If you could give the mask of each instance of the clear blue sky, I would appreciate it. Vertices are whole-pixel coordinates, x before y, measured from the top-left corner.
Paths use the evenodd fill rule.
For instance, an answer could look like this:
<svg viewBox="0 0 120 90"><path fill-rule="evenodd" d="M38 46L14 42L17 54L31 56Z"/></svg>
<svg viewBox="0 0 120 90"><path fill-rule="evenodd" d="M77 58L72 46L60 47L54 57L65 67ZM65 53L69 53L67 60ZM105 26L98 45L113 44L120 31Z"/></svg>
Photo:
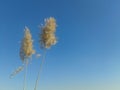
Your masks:
<svg viewBox="0 0 120 90"><path fill-rule="evenodd" d="M56 18L58 26L56 34L58 38L58 43L49 50L47 52L46 60L43 67L43 71L41 75L41 79L39 85L39 90L120 90L120 1L118 0L0 0L0 90L22 90L23 82L23 71L12 79L9 79L9 76L11 73L13 71L22 64L22 63L19 57L20 40L22 39L24 32L24 27L27 26L29 27L33 36L34 42L34 47L38 53L42 54L42 50L39 47L38 39L39 27L38 29L39 24L43 23L44 18L52 16ZM28 68L28 75L27 82L28 90L33 90L34 85L41 58L37 59L34 56L32 63Z"/></svg>

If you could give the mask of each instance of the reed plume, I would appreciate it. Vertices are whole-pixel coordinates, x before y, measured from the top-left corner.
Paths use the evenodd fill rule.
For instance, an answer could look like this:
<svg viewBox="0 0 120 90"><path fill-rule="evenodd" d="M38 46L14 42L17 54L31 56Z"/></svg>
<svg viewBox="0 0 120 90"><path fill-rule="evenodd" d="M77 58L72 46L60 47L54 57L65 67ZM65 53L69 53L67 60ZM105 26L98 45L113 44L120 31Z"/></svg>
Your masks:
<svg viewBox="0 0 120 90"><path fill-rule="evenodd" d="M33 53L34 55L35 51L33 48L33 42L31 34L29 29L27 28L29 27L25 27L25 32L24 37L21 44L20 53L20 57L24 64L26 61L25 60L32 56Z"/></svg>
<svg viewBox="0 0 120 90"><path fill-rule="evenodd" d="M41 27L41 33L39 37L40 37L39 44L40 42L40 46L44 49L44 52L42 56L44 56L42 58L42 62L41 62L38 74L36 81L34 90L37 90L38 83L40 78L40 74L42 71L42 67L45 59L46 53L46 49L50 48L51 46L56 44L57 40L55 35L56 29L56 25L57 27L55 18L51 17L49 18L48 18L44 20L45 24L45 25Z"/></svg>
<svg viewBox="0 0 120 90"><path fill-rule="evenodd" d="M21 43L20 51L19 55L20 53L20 57L23 63L23 65L17 68L10 76L10 78L11 78L21 71L25 68L24 81L24 83L23 90L26 90L26 82L27 68L29 61L33 54L35 54L35 50L33 48L33 43L32 36L28 27L25 27L24 34L24 36Z"/></svg>
<svg viewBox="0 0 120 90"><path fill-rule="evenodd" d="M56 22L56 20L52 17L48 18L44 20L45 21L45 25L41 27L42 31L40 35L40 43L43 48L49 48L53 45L55 45L57 41L56 38L55 34L56 30L56 25L57 27Z"/></svg>
<svg viewBox="0 0 120 90"><path fill-rule="evenodd" d="M29 59L32 55L33 53L34 55L35 51L33 48L33 42L31 34L29 29L27 28L29 27L25 27L25 32L24 37L21 44L20 53L20 57L23 62L25 65L26 71L25 69L24 80L24 85L23 90L26 90L26 80L27 70L27 66L29 62L28 59L29 61Z"/></svg>

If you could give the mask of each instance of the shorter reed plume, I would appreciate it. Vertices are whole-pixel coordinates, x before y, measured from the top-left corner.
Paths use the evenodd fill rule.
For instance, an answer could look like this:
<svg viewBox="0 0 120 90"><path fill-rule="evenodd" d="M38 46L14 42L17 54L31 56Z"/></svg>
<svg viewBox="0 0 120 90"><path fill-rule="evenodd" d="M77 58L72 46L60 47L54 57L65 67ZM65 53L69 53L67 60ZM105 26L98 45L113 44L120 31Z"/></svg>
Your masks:
<svg viewBox="0 0 120 90"><path fill-rule="evenodd" d="M45 59L46 53L46 49L50 48L51 46L56 44L57 40L55 35L56 29L56 25L57 27L55 18L51 17L49 18L48 18L44 20L45 24L45 25L41 27L41 33L39 37L40 37L39 44L40 42L40 46L44 49L44 52L42 56L44 56L42 58L42 62L41 62L38 74L36 81L35 87L34 90L37 90L38 83L40 78L40 72L41 74L43 64Z"/></svg>
<svg viewBox="0 0 120 90"><path fill-rule="evenodd" d="M23 63L23 65L17 68L10 76L10 78L11 78L17 74L25 68L24 81L24 83L23 90L26 90L26 82L27 68L28 63L29 65L30 56L31 58L34 53L35 55L35 50L33 48L33 43L32 36L29 29L27 28L29 27L25 27L24 34L24 36L21 43L20 51L19 55L20 53L20 57Z"/></svg>
<svg viewBox="0 0 120 90"><path fill-rule="evenodd" d="M33 53L34 55L35 51L33 48L33 42L31 34L29 29L27 28L29 27L25 27L25 32L24 37L21 44L20 52L20 56L21 60L25 63L26 61L25 60L32 56Z"/></svg>
<svg viewBox="0 0 120 90"><path fill-rule="evenodd" d="M29 29L26 27L25 28L25 32L24 37L21 44L20 53L20 57L23 62L25 65L26 71L25 69L24 79L24 83L23 90L26 90L26 80L27 70L27 66L29 62L28 59L29 61L29 59L32 55L33 53L34 55L35 51L33 48L33 43L32 36Z"/></svg>

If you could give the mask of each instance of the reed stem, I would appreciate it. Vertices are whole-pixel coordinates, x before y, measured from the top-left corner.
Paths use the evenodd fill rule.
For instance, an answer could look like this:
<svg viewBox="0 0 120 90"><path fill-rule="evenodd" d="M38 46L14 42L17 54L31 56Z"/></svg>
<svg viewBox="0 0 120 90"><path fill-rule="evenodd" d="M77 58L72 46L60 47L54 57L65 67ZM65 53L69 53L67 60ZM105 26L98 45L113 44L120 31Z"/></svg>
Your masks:
<svg viewBox="0 0 120 90"><path fill-rule="evenodd" d="M40 65L38 75L36 81L34 90L37 90L38 83L40 79L40 75L42 71L43 64L45 60L46 53L46 49L44 49L42 60L41 64Z"/></svg>
<svg viewBox="0 0 120 90"><path fill-rule="evenodd" d="M28 60L26 60L25 63L24 67L25 67L24 79L24 83L23 90L27 90L26 87L26 82L27 72Z"/></svg>

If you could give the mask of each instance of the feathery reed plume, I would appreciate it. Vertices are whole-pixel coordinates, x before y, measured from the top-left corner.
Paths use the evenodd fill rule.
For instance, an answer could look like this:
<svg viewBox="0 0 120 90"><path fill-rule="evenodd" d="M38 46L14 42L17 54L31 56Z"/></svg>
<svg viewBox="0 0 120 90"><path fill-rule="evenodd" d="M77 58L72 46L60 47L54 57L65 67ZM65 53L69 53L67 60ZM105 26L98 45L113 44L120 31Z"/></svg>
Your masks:
<svg viewBox="0 0 120 90"><path fill-rule="evenodd" d="M25 28L25 32L24 37L21 44L20 53L20 57L24 64L26 61L25 60L29 58L30 56L31 58L31 55L35 53L35 50L33 48L33 42L32 37L30 31L26 26Z"/></svg>
<svg viewBox="0 0 120 90"><path fill-rule="evenodd" d="M40 65L38 75L36 81L34 90L37 90L38 83L40 78L40 74L42 71L42 67L45 59L46 53L46 49L50 48L51 46L56 44L57 41L56 38L55 34L56 30L56 25L57 27L55 18L51 17L49 18L48 18L44 20L45 24L45 25L41 27L42 31L40 35L40 41L39 41L41 46L44 50L44 51L41 64Z"/></svg>
<svg viewBox="0 0 120 90"><path fill-rule="evenodd" d="M31 34L29 29L27 28L29 27L25 27L25 32L24 37L21 44L20 53L20 57L23 62L25 65L26 71L25 69L24 80L24 85L23 90L25 90L26 86L26 78L27 70L27 66L29 62L28 60L32 55L33 53L34 55L35 51L33 48L33 42Z"/></svg>
<svg viewBox="0 0 120 90"><path fill-rule="evenodd" d="M29 27L25 27L24 36L21 43L20 51L19 55L20 53L20 57L23 63L23 66L18 67L10 76L10 78L11 78L17 74L25 68L24 81L24 83L23 90L27 90L25 89L26 87L26 79L27 71L27 67L30 61L30 57L31 58L34 53L35 55L35 50L33 48L33 42L31 34L29 29L27 28Z"/></svg>
<svg viewBox="0 0 120 90"><path fill-rule="evenodd" d="M57 41L56 38L55 33L57 24L56 26L56 20L52 17L45 19L45 25L41 27L42 31L40 35L40 41L41 47L45 48L49 48L53 45L55 45Z"/></svg>

